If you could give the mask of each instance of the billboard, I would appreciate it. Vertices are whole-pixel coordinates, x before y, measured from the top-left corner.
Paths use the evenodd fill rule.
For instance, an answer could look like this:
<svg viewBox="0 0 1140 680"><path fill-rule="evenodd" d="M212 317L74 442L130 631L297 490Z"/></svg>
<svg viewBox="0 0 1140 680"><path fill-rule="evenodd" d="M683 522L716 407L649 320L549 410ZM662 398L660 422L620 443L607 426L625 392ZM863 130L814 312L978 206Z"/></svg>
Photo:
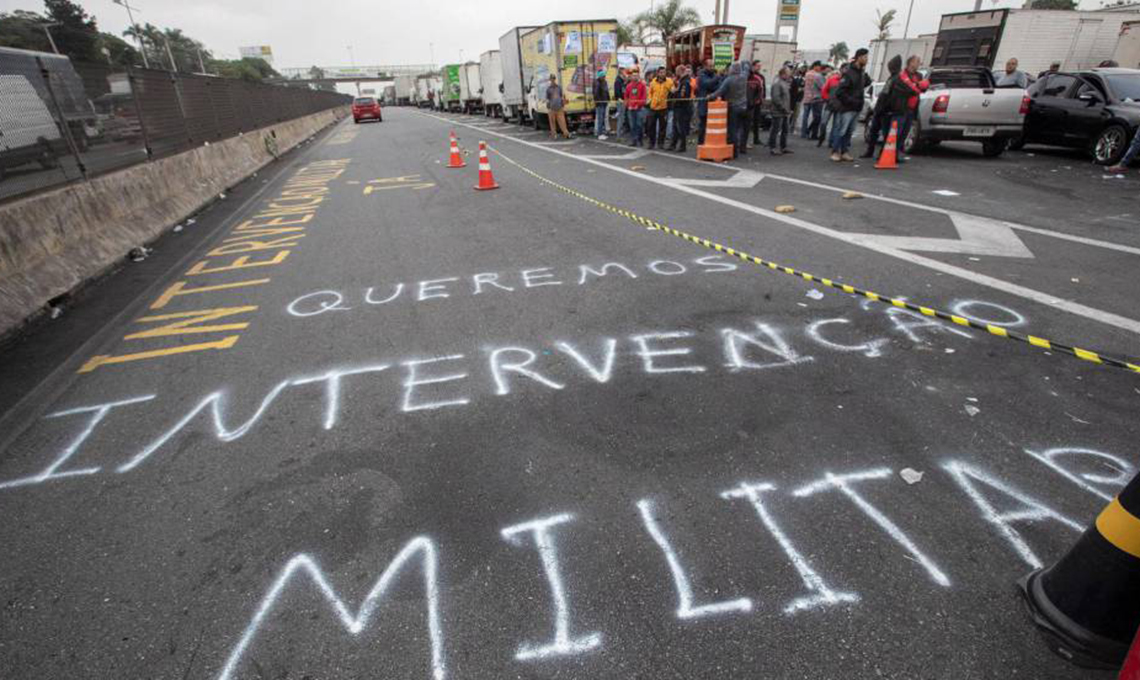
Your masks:
<svg viewBox="0 0 1140 680"><path fill-rule="evenodd" d="M777 5L776 34L780 36L782 28L786 26L792 28L793 34L792 41L796 41L798 34L798 25L800 17L801 4L801 0L779 0Z"/></svg>
<svg viewBox="0 0 1140 680"><path fill-rule="evenodd" d="M272 66L274 60L271 47L267 45L259 46L245 46L239 47L239 53L242 59L247 58L262 59Z"/></svg>

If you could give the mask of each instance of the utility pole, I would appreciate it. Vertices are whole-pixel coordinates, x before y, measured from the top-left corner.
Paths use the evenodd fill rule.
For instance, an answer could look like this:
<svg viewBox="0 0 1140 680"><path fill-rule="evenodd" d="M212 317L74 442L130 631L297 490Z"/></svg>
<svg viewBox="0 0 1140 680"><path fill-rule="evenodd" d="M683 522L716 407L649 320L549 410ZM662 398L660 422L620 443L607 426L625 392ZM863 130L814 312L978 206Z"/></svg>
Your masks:
<svg viewBox="0 0 1140 680"><path fill-rule="evenodd" d="M716 0L714 22L714 24L721 24L721 0Z"/></svg>
<svg viewBox="0 0 1140 680"><path fill-rule="evenodd" d="M162 38L171 66L171 71L177 73L178 71L177 66L173 57L172 51L171 51L168 38L160 33L160 37Z"/></svg>
<svg viewBox="0 0 1140 680"><path fill-rule="evenodd" d="M974 11L979 13L982 9L982 4L983 4L982 0L975 0L975 4Z"/></svg>
<svg viewBox="0 0 1140 680"><path fill-rule="evenodd" d="M142 34L138 26L133 17L133 8L129 4L127 0L112 0L113 3L124 7L127 11L129 20L133 28L143 61L144 68L149 68L149 64L145 47L142 38Z"/></svg>
<svg viewBox="0 0 1140 680"><path fill-rule="evenodd" d="M914 4L914 0L911 0L910 3L907 15L906 23L905 23L903 39L907 39L909 31L909 26L911 22L911 18L913 10Z"/></svg>
<svg viewBox="0 0 1140 680"><path fill-rule="evenodd" d="M729 0L723 0L723 11L721 21L722 24L727 24L729 20Z"/></svg>
<svg viewBox="0 0 1140 680"><path fill-rule="evenodd" d="M60 22L53 23L41 24L53 52L58 55L60 54L49 29L56 26L61 26Z"/></svg>
<svg viewBox="0 0 1140 680"><path fill-rule="evenodd" d="M209 75L205 66L201 51L199 48L197 51L198 60L200 65L201 73Z"/></svg>

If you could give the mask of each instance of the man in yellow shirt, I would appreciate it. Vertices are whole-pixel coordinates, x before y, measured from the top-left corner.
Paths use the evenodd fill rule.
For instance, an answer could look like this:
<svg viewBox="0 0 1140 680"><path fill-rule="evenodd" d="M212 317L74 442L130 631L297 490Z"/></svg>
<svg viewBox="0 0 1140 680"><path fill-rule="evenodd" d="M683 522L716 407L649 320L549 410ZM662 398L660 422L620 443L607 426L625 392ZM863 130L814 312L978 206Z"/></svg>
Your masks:
<svg viewBox="0 0 1140 680"><path fill-rule="evenodd" d="M659 141L664 147L666 136L666 127L668 112L668 101L673 85L673 80L666 77L666 69L662 67L657 70L655 77L649 84L648 108L649 110L646 124L649 140L649 150L654 149Z"/></svg>

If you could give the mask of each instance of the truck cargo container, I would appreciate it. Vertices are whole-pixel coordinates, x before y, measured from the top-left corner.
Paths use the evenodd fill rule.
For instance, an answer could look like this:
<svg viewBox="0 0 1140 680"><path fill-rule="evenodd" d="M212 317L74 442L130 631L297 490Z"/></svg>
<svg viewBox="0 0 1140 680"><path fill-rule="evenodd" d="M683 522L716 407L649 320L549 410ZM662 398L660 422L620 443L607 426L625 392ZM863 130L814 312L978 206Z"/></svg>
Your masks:
<svg viewBox="0 0 1140 680"><path fill-rule="evenodd" d="M685 65L696 69L707 60L714 60L719 68L740 58L745 36L745 27L734 25L709 25L677 32L666 41L667 68L672 73L678 65Z"/></svg>
<svg viewBox="0 0 1140 680"><path fill-rule="evenodd" d="M430 85L430 76L427 74L416 76L415 80L416 102L417 107L422 108L430 106L432 97L428 94L431 92Z"/></svg>
<svg viewBox="0 0 1140 680"><path fill-rule="evenodd" d="M461 83L465 75L464 64L450 64L443 67L437 97L439 110L458 111L462 109L461 88Z"/></svg>
<svg viewBox="0 0 1140 680"><path fill-rule="evenodd" d="M410 105L415 94L415 84L414 77L410 75L396 75L394 82L396 104L401 106Z"/></svg>
<svg viewBox="0 0 1140 680"><path fill-rule="evenodd" d="M617 75L617 21L613 19L555 22L523 34L520 41L524 71L529 67L531 76L527 82L527 106L536 130L549 123L545 93L553 74L563 92L568 128L572 130L593 122L595 106L593 88L596 71L606 70L608 80L612 85Z"/></svg>
<svg viewBox="0 0 1140 680"><path fill-rule="evenodd" d="M500 50L490 50L480 55L480 75L484 112L486 116L491 117L501 118L503 110L503 75L501 64Z"/></svg>
<svg viewBox="0 0 1140 680"><path fill-rule="evenodd" d="M740 59L751 62L759 60L761 64L760 74L764 76L768 89L776 80L780 68L786 63L795 61L797 53L797 42L781 41L764 37L746 37L741 52Z"/></svg>
<svg viewBox="0 0 1140 680"><path fill-rule="evenodd" d="M1122 67L1140 69L1140 20L1125 22L1122 27L1114 53L1113 59Z"/></svg>
<svg viewBox="0 0 1140 680"><path fill-rule="evenodd" d="M948 14L942 16L937 39L930 62L932 66L983 66L992 70L1000 70L1011 57L1019 59L1019 69L1032 77L1048 69L1053 62L1060 62L1062 72L1092 68L1113 57L1123 25L1140 18L1140 9L1120 8L1094 11L1006 9Z"/></svg>
<svg viewBox="0 0 1140 680"><path fill-rule="evenodd" d="M461 107L464 112L470 114L482 110L482 101L480 71L479 63L468 62L463 65L460 77L460 93Z"/></svg>
<svg viewBox="0 0 1140 680"><path fill-rule="evenodd" d="M499 38L502 79L502 113L504 119L524 124L530 120L526 97L532 74L532 67L524 64L522 58L520 37L539 27L527 26L513 28Z"/></svg>
<svg viewBox="0 0 1140 680"><path fill-rule="evenodd" d="M889 76L888 64L891 58L897 55L902 57L904 61L911 56L919 56L923 64L929 66L937 38L937 34L930 34L907 39L872 40L870 49L871 53L866 72L873 82L885 82Z"/></svg>

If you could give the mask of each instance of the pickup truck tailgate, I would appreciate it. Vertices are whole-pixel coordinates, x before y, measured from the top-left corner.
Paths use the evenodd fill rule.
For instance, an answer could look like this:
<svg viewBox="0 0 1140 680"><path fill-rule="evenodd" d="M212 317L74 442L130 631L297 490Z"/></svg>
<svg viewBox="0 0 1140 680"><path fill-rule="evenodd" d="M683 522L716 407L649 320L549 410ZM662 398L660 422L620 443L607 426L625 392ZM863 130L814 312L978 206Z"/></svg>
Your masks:
<svg viewBox="0 0 1140 680"><path fill-rule="evenodd" d="M1022 102L1025 95L1024 90L1003 88L990 90L974 89L943 89L931 91L928 95L936 99L941 95L949 95L949 101L945 112L934 112L931 119L933 123L947 123L957 125L982 126L995 126L1022 125L1025 116L1021 112Z"/></svg>

